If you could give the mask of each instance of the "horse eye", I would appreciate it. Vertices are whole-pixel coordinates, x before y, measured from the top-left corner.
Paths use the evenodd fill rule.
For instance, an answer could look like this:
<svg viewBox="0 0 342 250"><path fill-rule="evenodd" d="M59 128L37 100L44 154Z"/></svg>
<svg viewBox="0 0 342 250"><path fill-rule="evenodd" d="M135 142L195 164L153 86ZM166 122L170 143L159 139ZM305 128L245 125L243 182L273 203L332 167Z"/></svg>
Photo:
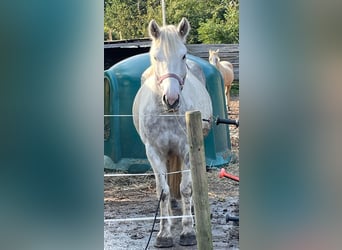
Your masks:
<svg viewBox="0 0 342 250"><path fill-rule="evenodd" d="M186 56L185 54L182 59L185 60Z"/></svg>

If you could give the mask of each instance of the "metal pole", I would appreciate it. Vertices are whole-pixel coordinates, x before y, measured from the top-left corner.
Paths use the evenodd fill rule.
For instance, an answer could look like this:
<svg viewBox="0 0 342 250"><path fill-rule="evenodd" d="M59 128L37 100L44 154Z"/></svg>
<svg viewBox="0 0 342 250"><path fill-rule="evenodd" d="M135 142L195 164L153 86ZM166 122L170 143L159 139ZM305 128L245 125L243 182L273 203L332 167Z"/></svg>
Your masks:
<svg viewBox="0 0 342 250"><path fill-rule="evenodd" d="M163 26L167 25L166 24L166 20L165 7L165 1L163 0L161 0L162 10L162 16Z"/></svg>

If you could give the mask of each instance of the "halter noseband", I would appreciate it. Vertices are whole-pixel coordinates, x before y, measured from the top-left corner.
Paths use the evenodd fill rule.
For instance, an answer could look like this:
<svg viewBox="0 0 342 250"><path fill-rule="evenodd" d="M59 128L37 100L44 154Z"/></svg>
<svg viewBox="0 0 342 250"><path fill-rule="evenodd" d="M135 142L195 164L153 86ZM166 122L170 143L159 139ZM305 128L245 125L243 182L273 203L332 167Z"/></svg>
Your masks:
<svg viewBox="0 0 342 250"><path fill-rule="evenodd" d="M178 81L180 86L181 86L181 89L183 89L184 82L185 76L183 79L178 76L177 74L172 73L168 73L159 77L157 77L157 84L160 85L163 81L164 80L168 78L174 78Z"/></svg>

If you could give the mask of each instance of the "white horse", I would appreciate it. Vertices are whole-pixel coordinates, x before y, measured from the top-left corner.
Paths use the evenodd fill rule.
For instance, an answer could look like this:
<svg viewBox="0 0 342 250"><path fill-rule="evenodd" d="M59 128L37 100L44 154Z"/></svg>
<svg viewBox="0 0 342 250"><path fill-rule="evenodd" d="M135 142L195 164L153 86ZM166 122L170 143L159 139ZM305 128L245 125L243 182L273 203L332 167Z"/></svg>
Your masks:
<svg viewBox="0 0 342 250"><path fill-rule="evenodd" d="M160 216L167 217L171 215L171 198L182 198L182 212L185 217L182 218L182 229L179 245L193 245L197 244L191 213L192 180L190 171L189 148L186 135L185 112L192 110L200 110L203 119L212 119L212 103L205 86L205 79L198 65L186 59L187 50L185 44L190 27L188 20L184 17L177 26L169 25L161 27L153 20L149 23L148 30L152 41L150 53L151 66L142 75L142 84L134 100L132 113L135 127L146 149L146 154L155 174L157 196L161 195ZM173 247L173 239L171 231L171 219L160 219L160 229L155 242L155 247ZM210 123L203 121L203 134L207 134L210 129ZM182 170L182 174L167 174L173 172Z"/></svg>
<svg viewBox="0 0 342 250"><path fill-rule="evenodd" d="M225 92L226 100L226 104L228 108L229 111L230 109L230 91L234 77L233 64L227 61L220 61L219 54L218 56L219 50L218 48L216 51L212 50L209 50L209 60L210 64L211 64L217 67L217 68L220 72L224 81Z"/></svg>

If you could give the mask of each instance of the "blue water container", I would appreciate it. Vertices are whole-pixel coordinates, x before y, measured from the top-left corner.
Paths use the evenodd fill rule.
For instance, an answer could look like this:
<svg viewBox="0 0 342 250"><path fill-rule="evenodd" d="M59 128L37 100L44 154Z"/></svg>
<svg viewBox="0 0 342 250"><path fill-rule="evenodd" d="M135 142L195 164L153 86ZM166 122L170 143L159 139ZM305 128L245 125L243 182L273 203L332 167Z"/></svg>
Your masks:
<svg viewBox="0 0 342 250"><path fill-rule="evenodd" d="M133 124L132 111L132 107L135 96L141 85L141 75L150 65L150 60L149 53L144 53L126 59L114 65L104 72L104 115L113 115L104 119L104 154L111 158L113 168L131 173L139 173L146 172L150 167L149 163L146 157L145 148ZM217 127L214 123L210 132L204 140L205 146L206 165L209 167L219 167L230 162L231 155L231 145L229 131L229 126L221 125ZM198 57L191 55L187 55L187 58L197 63L203 70L206 80L206 86L212 100L213 110L213 116L228 119L225 101L223 80L218 70L208 62Z"/></svg>

